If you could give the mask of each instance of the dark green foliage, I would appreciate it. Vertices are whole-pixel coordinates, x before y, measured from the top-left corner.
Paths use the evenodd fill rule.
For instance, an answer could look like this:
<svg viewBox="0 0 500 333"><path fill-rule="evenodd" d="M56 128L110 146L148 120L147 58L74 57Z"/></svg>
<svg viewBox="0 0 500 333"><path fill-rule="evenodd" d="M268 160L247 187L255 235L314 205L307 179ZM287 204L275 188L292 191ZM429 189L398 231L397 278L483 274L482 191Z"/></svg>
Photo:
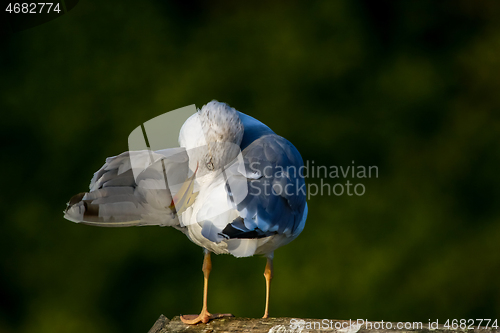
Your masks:
<svg viewBox="0 0 500 333"><path fill-rule="evenodd" d="M0 332L85 332L102 333L147 331L161 313L169 317L201 310L202 290L202 251L174 229L154 227L119 229L92 228L63 220L62 211L71 196L86 189L92 175L104 162L105 158L126 151L128 134L139 124L165 112L194 103L199 107L212 99L223 101L262 121L291 141L306 159L320 165L377 165L379 178L350 180L366 186L365 196L313 196L309 201L309 218L302 236L275 253L275 274L271 295L271 315L319 318L418 321L496 317L500 311L500 178L498 172L500 157L500 4L494 1L379 1L229 2L101 1L83 0L67 14L43 25L16 34L2 44L0 93L2 160L0 291ZM263 316L265 295L264 258L237 259L227 256L214 256L209 293L209 310L251 317ZM345 183L345 179L332 179L327 183ZM310 179L306 182L320 184L320 179Z"/></svg>

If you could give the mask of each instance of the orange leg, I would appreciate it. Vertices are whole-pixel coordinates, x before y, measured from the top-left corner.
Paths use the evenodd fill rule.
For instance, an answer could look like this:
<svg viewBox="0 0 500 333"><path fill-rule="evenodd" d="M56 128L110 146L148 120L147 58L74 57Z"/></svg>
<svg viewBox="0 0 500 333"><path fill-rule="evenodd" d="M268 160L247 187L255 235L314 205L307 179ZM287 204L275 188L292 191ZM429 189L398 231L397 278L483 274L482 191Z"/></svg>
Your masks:
<svg viewBox="0 0 500 333"><path fill-rule="evenodd" d="M185 315L181 316L181 321L186 324L191 324L191 325L199 323L199 322L208 323L209 320L218 318L227 317L232 317L232 314L213 314L209 313L207 309L208 287L208 280L212 267L210 252L206 250L202 270L204 274L204 283L203 306L200 315Z"/></svg>
<svg viewBox="0 0 500 333"><path fill-rule="evenodd" d="M271 281L273 277L273 261L272 257L268 257L267 259L267 263L265 269L264 275L266 280L266 300L265 313L263 317L264 318L268 318L269 316L269 307L270 287Z"/></svg>

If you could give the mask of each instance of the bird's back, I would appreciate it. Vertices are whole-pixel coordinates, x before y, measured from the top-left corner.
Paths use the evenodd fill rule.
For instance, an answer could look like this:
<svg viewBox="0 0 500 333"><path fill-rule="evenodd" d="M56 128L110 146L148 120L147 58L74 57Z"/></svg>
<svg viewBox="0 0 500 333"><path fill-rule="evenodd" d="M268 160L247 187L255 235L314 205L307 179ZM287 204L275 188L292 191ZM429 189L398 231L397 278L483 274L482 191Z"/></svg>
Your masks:
<svg viewBox="0 0 500 333"><path fill-rule="evenodd" d="M280 246L288 243L298 236L304 227L307 214L305 183L302 174L303 163L300 153L289 141L273 132L270 128L254 118L239 112L244 128L241 157L225 168L219 179L200 191L200 200L193 207L186 233L192 241L216 253L229 253L239 257L270 253Z"/></svg>

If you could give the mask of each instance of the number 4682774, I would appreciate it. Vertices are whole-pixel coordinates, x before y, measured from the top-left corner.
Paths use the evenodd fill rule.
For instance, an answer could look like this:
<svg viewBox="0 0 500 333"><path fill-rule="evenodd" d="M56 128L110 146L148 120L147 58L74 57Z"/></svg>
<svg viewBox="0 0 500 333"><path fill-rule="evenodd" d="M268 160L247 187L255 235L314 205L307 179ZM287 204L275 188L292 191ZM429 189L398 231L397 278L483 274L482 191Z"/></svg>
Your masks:
<svg viewBox="0 0 500 333"><path fill-rule="evenodd" d="M478 323L477 328L491 328L498 329L497 319L469 319L468 320L464 319L454 319L452 320L448 319L443 326L447 329L457 330L458 328L463 329L474 329L476 320Z"/></svg>
<svg viewBox="0 0 500 333"><path fill-rule="evenodd" d="M35 14L55 12L59 13L61 12L59 3L53 4L55 3L9 3L5 11L11 13L16 13L14 14L22 13L26 13ZM47 11L44 11L44 7L45 9Z"/></svg>

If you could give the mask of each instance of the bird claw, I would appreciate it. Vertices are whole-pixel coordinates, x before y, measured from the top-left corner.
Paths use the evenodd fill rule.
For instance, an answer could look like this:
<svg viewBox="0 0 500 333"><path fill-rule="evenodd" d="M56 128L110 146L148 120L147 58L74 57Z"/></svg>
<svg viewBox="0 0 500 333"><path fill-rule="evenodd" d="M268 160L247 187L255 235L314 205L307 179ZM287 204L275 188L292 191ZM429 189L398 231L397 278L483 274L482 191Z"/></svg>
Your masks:
<svg viewBox="0 0 500 333"><path fill-rule="evenodd" d="M180 318L182 322L189 325L193 325L197 324L201 322L204 323L208 323L210 320L217 319L225 317L235 317L231 314L212 314L207 311L203 311L198 315L182 315Z"/></svg>

